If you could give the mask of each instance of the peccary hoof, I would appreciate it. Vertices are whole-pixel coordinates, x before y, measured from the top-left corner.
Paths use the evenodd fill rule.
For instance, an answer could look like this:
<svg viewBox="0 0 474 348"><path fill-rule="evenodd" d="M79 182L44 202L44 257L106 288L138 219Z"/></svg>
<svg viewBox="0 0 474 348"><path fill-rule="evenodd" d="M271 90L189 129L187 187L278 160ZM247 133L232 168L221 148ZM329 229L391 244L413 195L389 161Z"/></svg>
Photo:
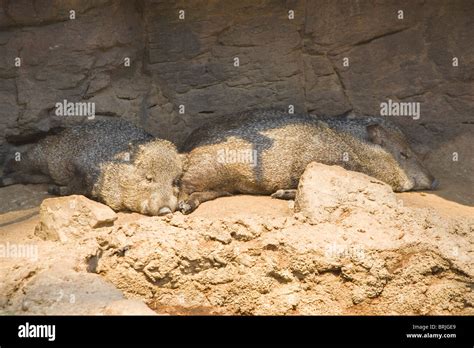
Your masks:
<svg viewBox="0 0 474 348"><path fill-rule="evenodd" d="M292 189L287 190L281 189L279 189L270 196L275 199L290 200L294 200L296 196L296 190Z"/></svg>
<svg viewBox="0 0 474 348"><path fill-rule="evenodd" d="M181 201L178 204L178 208L181 213L186 215L190 213L195 209L189 202Z"/></svg>

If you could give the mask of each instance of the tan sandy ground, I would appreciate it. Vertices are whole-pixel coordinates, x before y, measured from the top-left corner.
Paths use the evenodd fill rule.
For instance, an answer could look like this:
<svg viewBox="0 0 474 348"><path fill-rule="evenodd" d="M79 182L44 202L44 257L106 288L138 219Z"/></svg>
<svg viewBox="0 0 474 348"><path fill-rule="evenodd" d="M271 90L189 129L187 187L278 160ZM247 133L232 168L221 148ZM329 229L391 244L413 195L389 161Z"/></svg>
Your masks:
<svg viewBox="0 0 474 348"><path fill-rule="evenodd" d="M15 185L0 189L1 196L0 207L0 242L21 243L34 237L33 232L38 220L39 205L44 198L53 197L46 192L46 185ZM277 200L264 196L256 196L240 195L232 197L225 197L204 203L194 212L192 216L207 218L213 218L251 216L264 216L270 218L293 215L289 202L281 200ZM441 197L437 191L397 193L397 195L407 207L425 208L430 207L436 210L441 216L454 217L474 217L474 195L472 189L458 187L462 185L450 185L444 180L444 186L438 191L443 193L449 192L451 188L458 189L453 195L460 195L465 194L464 201L469 195L470 205L466 205ZM140 214L130 213L119 213L119 221L130 222L140 218Z"/></svg>
<svg viewBox="0 0 474 348"><path fill-rule="evenodd" d="M47 194L45 185L16 185L11 187L1 188L0 212L0 243L35 243L40 250L52 250L58 246L53 242L41 240L34 235L34 230L39 220L38 210L40 204L43 199L51 196ZM225 197L202 204L191 216L198 218L203 218L207 220L218 219L233 219L258 217L271 220L283 217L291 217L293 213L292 201L275 200L264 196L251 196L242 195L231 197ZM472 192L457 182L451 183L445 179L439 191L431 192L413 192L397 194L398 198L402 200L404 205L408 207L431 207L443 217L461 218L474 216L473 197ZM174 314L203 314L212 313L212 309L200 308L166 308L161 305L157 305L154 310ZM142 218L140 214L130 213L119 213L117 224L125 224ZM8 262L8 258L0 261L0 271L8 273L13 263L19 261ZM349 314L371 314L370 310L360 305L351 310ZM462 196L462 203L469 201L470 205L463 204L443 198L447 196L451 197ZM68 251L56 254L58 258L64 258ZM25 280L30 276L26 273Z"/></svg>

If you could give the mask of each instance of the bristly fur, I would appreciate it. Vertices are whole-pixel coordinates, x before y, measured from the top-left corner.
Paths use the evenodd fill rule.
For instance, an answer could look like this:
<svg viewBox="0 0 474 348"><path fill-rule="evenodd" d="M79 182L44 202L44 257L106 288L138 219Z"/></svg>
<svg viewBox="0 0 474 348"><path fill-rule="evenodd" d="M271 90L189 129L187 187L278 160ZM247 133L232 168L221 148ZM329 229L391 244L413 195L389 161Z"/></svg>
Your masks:
<svg viewBox="0 0 474 348"><path fill-rule="evenodd" d="M419 188L429 188L433 179L412 152L402 132L394 125L379 118L368 118L361 120L355 120L348 117L336 118L320 118L305 114L289 114L283 111L271 109L251 111L222 118L213 123L207 123L193 132L186 141L183 150L189 153L181 183L181 199L185 200L195 192L214 192L205 197L216 197L222 194L246 193L253 194L270 194L280 189L295 189L306 166L313 161L330 165L338 165L347 169L365 173L389 184L396 192ZM219 160L219 152L224 149L236 151L252 150L256 157L252 163L235 162L231 163L223 163ZM408 160L402 159L400 153L406 153ZM200 199L196 198L195 203L199 204Z"/></svg>
<svg viewBox="0 0 474 348"><path fill-rule="evenodd" d="M37 143L23 156L21 161L17 163L11 162L6 171L11 182L18 178L21 183L27 183L29 177L41 175L50 178L50 182L67 189L67 193L83 194L103 202L116 210L130 210L152 215L156 215L158 210L165 205L174 211L177 201L176 183L181 173L182 167L181 160L174 145L167 141L154 138L141 129L126 121L118 119L91 122L65 129L57 135L48 136Z"/></svg>

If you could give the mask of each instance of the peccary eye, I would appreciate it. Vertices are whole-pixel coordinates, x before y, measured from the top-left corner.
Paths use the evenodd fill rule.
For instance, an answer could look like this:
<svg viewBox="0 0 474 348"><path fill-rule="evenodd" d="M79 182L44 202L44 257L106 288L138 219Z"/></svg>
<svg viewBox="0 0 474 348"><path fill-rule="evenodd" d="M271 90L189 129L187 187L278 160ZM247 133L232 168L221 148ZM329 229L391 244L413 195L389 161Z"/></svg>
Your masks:
<svg viewBox="0 0 474 348"><path fill-rule="evenodd" d="M175 178L173 181L172 185L175 186L179 186L180 184L180 178Z"/></svg>
<svg viewBox="0 0 474 348"><path fill-rule="evenodd" d="M410 157L404 152L400 152L401 157L405 159L408 159Z"/></svg>

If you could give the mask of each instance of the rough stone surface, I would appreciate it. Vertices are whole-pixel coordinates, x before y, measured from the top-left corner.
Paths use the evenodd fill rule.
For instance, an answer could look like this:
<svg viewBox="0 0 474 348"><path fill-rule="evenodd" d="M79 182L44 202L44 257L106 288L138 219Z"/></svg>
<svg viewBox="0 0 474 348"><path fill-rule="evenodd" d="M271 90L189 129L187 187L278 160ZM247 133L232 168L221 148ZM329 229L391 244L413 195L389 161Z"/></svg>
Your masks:
<svg viewBox="0 0 474 348"><path fill-rule="evenodd" d="M111 224L117 219L116 213L106 205L90 200L84 196L76 195L71 196L45 199L41 204L40 209L40 222L36 230L36 235L42 238L55 241L58 240L64 242L71 238L77 238L87 233L92 229Z"/></svg>
<svg viewBox="0 0 474 348"><path fill-rule="evenodd" d="M104 311L104 314L109 315L157 315L157 313L150 309L144 302L137 300L132 300L124 299L122 300L114 301L107 306Z"/></svg>
<svg viewBox="0 0 474 348"><path fill-rule="evenodd" d="M474 46L473 1L463 0L444 2L408 1L281 1L265 0L172 2L164 0L92 0L12 1L0 0L0 163L11 144L31 142L53 127L84 122L82 117L54 117L54 104L63 100L96 102L97 117L124 117L158 136L178 142L203 122L246 109L294 105L296 110L331 116L351 112L359 116L378 114L380 103L388 99L421 102L421 118L393 117L413 139L413 144L440 178L441 186L450 179L458 190L446 189L435 194L467 206L448 205L455 212L442 217L430 209L409 208L392 203L389 192L377 196L381 206L370 206L369 192L346 192L335 186L336 197L351 197L347 203L341 199L318 201L314 191L299 190L300 213L272 217L249 214L246 199L238 208L241 217L202 216L143 217L134 215L121 222L116 220L113 227L84 228L77 224L64 244L42 239L33 234L35 217L23 223L16 210L45 195L25 186L19 199L17 187L2 188L2 197L14 197L0 204L9 211L1 225L0 241L38 246L38 261L14 257L0 257L0 313L14 314L83 313L122 313L123 301L114 286L124 291L127 299L142 299L158 313L295 314L473 314L473 220L455 215L472 205L472 194L465 189L472 186L472 131ZM311 198L322 208L334 209L334 215L317 214L303 204L302 197ZM186 9L186 20L178 20L178 9ZM420 206L437 201L428 195ZM90 272L97 272L115 286L108 284ZM68 19L70 9L76 10L76 20ZM14 67L14 57L21 57L21 67ZM289 9L295 10L295 20L288 20ZM459 57L459 67L452 67L452 58ZM131 67L124 67L124 57L130 57ZM404 20L396 18L399 9L404 10ZM339 173L343 183L351 174ZM233 66L235 56L240 59L240 67ZM178 113L179 105L185 105L185 114ZM76 295L76 306L70 303L72 293ZM349 67L343 66L343 58L349 58ZM459 154L459 161L453 162L453 153ZM68 266L64 272L54 266Z"/></svg>
<svg viewBox="0 0 474 348"><path fill-rule="evenodd" d="M6 305L6 309L0 307L0 313L6 314L45 315L156 315L156 313L146 306L142 301L125 299L122 292L98 275L89 273L80 272L69 268L56 265L51 266L30 268L30 272L26 276L19 271L20 267L15 267L13 272L20 281L22 292L7 293L9 298L2 298L2 305ZM5 287L1 290L9 290Z"/></svg>
<svg viewBox="0 0 474 348"><path fill-rule="evenodd" d="M82 117L54 117L54 103L64 100L96 102L97 115L124 117L141 125L155 135L179 142L192 130L207 120L246 109L294 105L296 110L331 116L351 111L361 115L379 114L379 104L388 99L421 102L421 118L415 121L406 117L395 117L417 141L430 142L435 134L445 139L466 131L472 121L474 48L471 42L474 32L472 17L474 2L461 0L450 3L415 1L365 1L361 2L244 0L236 2L196 1L184 3L163 0L113 1L49 1L35 7L35 0L0 1L0 159L6 150L5 141L17 143L34 140L39 134L59 125L83 122ZM459 67L452 67L452 57L459 57ZM185 20L178 19L179 9L185 9ZM21 67L14 67L15 56L22 59ZM69 19L69 10L76 10L76 19ZM294 10L295 19L288 19L288 10ZM240 68L233 65L235 56L240 59ZM185 105L185 114L178 113L179 105ZM126 57L130 58L131 67L123 66ZM404 10L404 19L398 19L398 10ZM349 58L349 67L343 66L343 58Z"/></svg>
<svg viewBox="0 0 474 348"><path fill-rule="evenodd" d="M99 231L108 227L98 227L84 234L84 226L74 224L70 227L76 229L76 237L61 242L41 239L34 234L34 229L36 217L24 224L20 223L12 226L17 226L17 230L9 231L4 229L0 231L0 299L0 315L138 315L149 315L157 313L152 311L141 301L127 299L121 291L102 277L87 271L91 266L90 262L86 262L97 247L96 236ZM5 253L6 249L18 250L15 253ZM88 215L91 225L95 219L92 215ZM28 254L17 252L22 249L29 250Z"/></svg>
<svg viewBox="0 0 474 348"><path fill-rule="evenodd" d="M312 162L307 167L299 182L297 194L295 201L295 210L300 211L307 217L316 223L333 219L335 221L343 214L350 215L350 209L355 207L358 210L368 211L375 214L388 209L395 209L398 205L395 195L390 186L378 180L361 173L348 171L338 166L328 166L320 163Z"/></svg>
<svg viewBox="0 0 474 348"><path fill-rule="evenodd" d="M19 296L14 297L9 310L17 314L58 315L76 314L76 315L99 314L111 302L123 299L123 294L111 284L106 282L99 276L91 274L82 274L71 272L62 272L56 273L54 268L46 272L42 272L31 280L23 289L23 293Z"/></svg>
<svg viewBox="0 0 474 348"><path fill-rule="evenodd" d="M148 217L137 214L119 213L112 226L100 226L84 232L84 227L76 223L74 237L61 242L40 239L33 231L38 218L18 223L19 213L12 217L15 223L0 228L0 314L150 314L144 306L133 301L143 301L150 308L159 314L285 314L366 314L370 315L403 314L451 314L473 315L474 301L472 289L474 273L474 221L471 214L452 203L455 213L441 216L432 208L405 207L387 188L360 174L312 164L304 175L304 184L299 188L297 205L302 211L294 213L287 202L266 197L236 196L205 203L189 216L176 213L161 217ZM36 249L37 253L26 258L15 254L4 255L7 246L27 245ZM324 186L307 182L312 175L315 181L324 179ZM241 202L233 210L229 209L229 202ZM5 221L13 212L1 216ZM350 180L354 186L343 185ZM316 206L307 205L310 199ZM418 194L406 193L412 198Z"/></svg>
<svg viewBox="0 0 474 348"><path fill-rule="evenodd" d="M299 188L297 204L302 211L293 216L269 219L255 216L210 219L177 214L162 218L146 218L100 231L97 237L98 248L94 255L94 271L102 275L130 297L143 298L151 308L161 312L186 314L193 313L276 315L310 314L473 314L473 295L471 287L474 275L473 252L473 219L446 219L427 209L404 208L387 186L364 175L339 168L312 164L304 175L305 180Z"/></svg>

